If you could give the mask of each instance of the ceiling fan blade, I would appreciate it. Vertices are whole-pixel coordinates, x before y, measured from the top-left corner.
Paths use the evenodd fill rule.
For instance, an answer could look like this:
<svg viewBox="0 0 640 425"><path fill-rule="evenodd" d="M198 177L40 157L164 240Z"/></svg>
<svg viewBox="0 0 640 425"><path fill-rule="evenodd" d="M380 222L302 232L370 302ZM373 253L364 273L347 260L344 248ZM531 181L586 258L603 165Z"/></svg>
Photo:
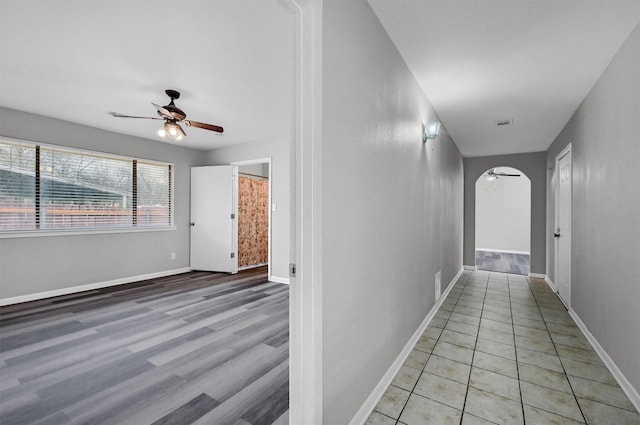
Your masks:
<svg viewBox="0 0 640 425"><path fill-rule="evenodd" d="M157 110L159 115L160 115L169 119L173 119L175 118L167 109L162 106L152 103L152 104Z"/></svg>
<svg viewBox="0 0 640 425"><path fill-rule="evenodd" d="M188 120L184 120L183 122L187 125L189 126L196 127L216 132L221 133L224 131L223 127L215 125L200 122Z"/></svg>
<svg viewBox="0 0 640 425"><path fill-rule="evenodd" d="M135 116L127 115L115 112L109 112L109 114L115 117L127 118L146 119L159 120L163 120L164 118L157 117L153 117Z"/></svg>
<svg viewBox="0 0 640 425"><path fill-rule="evenodd" d="M494 175L503 176L518 177L522 175L519 174L511 174L501 173L497 173Z"/></svg>

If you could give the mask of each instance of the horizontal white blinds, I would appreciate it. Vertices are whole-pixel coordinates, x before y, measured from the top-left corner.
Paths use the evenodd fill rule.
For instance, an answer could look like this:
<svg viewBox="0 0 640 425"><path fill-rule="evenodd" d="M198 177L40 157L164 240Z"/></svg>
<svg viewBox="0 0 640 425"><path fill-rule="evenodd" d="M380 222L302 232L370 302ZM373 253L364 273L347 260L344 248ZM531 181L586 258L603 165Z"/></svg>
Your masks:
<svg viewBox="0 0 640 425"><path fill-rule="evenodd" d="M40 188L41 192L40 211L40 229L70 229L132 226L132 197L133 193L132 178L132 160L107 158L88 154L40 148Z"/></svg>
<svg viewBox="0 0 640 425"><path fill-rule="evenodd" d="M36 220L35 196L36 190L35 182L36 154L36 147L14 144L10 145L0 142L0 231L27 230L35 230Z"/></svg>
<svg viewBox="0 0 640 425"><path fill-rule="evenodd" d="M170 190L171 184L171 166L167 164L160 164L148 163L137 161L137 226L146 226L169 225L171 222L171 194Z"/></svg>
<svg viewBox="0 0 640 425"><path fill-rule="evenodd" d="M124 158L91 152L44 146L28 146L0 140L0 232L12 232L26 230L40 230L120 228L170 226L172 222L171 164Z"/></svg>

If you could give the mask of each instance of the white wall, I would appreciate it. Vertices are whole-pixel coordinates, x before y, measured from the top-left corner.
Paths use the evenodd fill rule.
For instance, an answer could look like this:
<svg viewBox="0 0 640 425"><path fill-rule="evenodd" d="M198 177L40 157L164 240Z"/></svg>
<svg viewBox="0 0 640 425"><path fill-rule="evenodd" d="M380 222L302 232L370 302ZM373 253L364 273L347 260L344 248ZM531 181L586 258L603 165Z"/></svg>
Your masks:
<svg viewBox="0 0 640 425"><path fill-rule="evenodd" d="M463 183L463 166L461 154L444 129L437 141L422 142L421 122L438 120L429 102L367 2L363 0L330 0L323 3L323 144L322 148L323 202L323 424L347 424L383 376L434 304L434 275L441 269L444 288L462 266Z"/></svg>
<svg viewBox="0 0 640 425"><path fill-rule="evenodd" d="M553 235L555 206L555 158L568 143L572 144L573 171L572 214L572 280L571 297L572 307L638 392L640 388L640 308L640 281L636 267L640 254L640 181L638 166L640 155L640 25L631 34L614 59L546 153L549 167L547 199L549 206L547 218L548 275L554 280L554 260L555 248Z"/></svg>
<svg viewBox="0 0 640 425"><path fill-rule="evenodd" d="M174 209L176 230L153 232L123 233L65 236L25 237L0 240L0 298L7 298L89 284L189 267L189 218L190 168L198 159L200 152L155 141L117 134L90 127L0 107L0 128L3 136L39 142L147 159L170 162L174 164ZM170 252L176 252L176 260L170 260Z"/></svg>
<svg viewBox="0 0 640 425"><path fill-rule="evenodd" d="M282 140L274 142L247 143L240 145L217 149L207 152L203 159L207 165L222 165L240 161L271 157L271 177L272 203L277 204L277 211L272 211L272 259L271 270L272 276L281 279L288 279L288 267L290 260L290 216L291 194L290 173L291 165L290 160L291 156L290 152L292 148L289 138L284 134Z"/></svg>
<svg viewBox="0 0 640 425"><path fill-rule="evenodd" d="M483 174L476 182L476 240L475 245L477 249L529 252L530 246L531 182L521 171L508 167L496 167L496 173L520 174L520 177L503 177L490 181Z"/></svg>

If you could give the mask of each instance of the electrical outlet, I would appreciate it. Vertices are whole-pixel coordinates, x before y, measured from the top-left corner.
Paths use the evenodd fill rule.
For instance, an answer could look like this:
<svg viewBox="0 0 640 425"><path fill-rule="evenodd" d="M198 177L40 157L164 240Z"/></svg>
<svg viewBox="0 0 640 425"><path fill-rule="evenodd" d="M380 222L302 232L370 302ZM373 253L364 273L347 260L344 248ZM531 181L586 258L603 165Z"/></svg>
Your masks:
<svg viewBox="0 0 640 425"><path fill-rule="evenodd" d="M176 259L176 255L175 252L172 252L170 256L171 260L175 260Z"/></svg>

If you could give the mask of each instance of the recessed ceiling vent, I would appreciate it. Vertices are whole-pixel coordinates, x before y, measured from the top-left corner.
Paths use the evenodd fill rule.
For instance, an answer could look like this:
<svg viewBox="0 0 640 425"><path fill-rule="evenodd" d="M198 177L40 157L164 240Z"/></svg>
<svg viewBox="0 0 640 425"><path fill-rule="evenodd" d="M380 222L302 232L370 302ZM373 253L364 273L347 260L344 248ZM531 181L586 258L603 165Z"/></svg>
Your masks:
<svg viewBox="0 0 640 425"><path fill-rule="evenodd" d="M495 121L496 126L501 127L511 126L513 123L513 119L511 118L506 118L508 119L504 119Z"/></svg>

